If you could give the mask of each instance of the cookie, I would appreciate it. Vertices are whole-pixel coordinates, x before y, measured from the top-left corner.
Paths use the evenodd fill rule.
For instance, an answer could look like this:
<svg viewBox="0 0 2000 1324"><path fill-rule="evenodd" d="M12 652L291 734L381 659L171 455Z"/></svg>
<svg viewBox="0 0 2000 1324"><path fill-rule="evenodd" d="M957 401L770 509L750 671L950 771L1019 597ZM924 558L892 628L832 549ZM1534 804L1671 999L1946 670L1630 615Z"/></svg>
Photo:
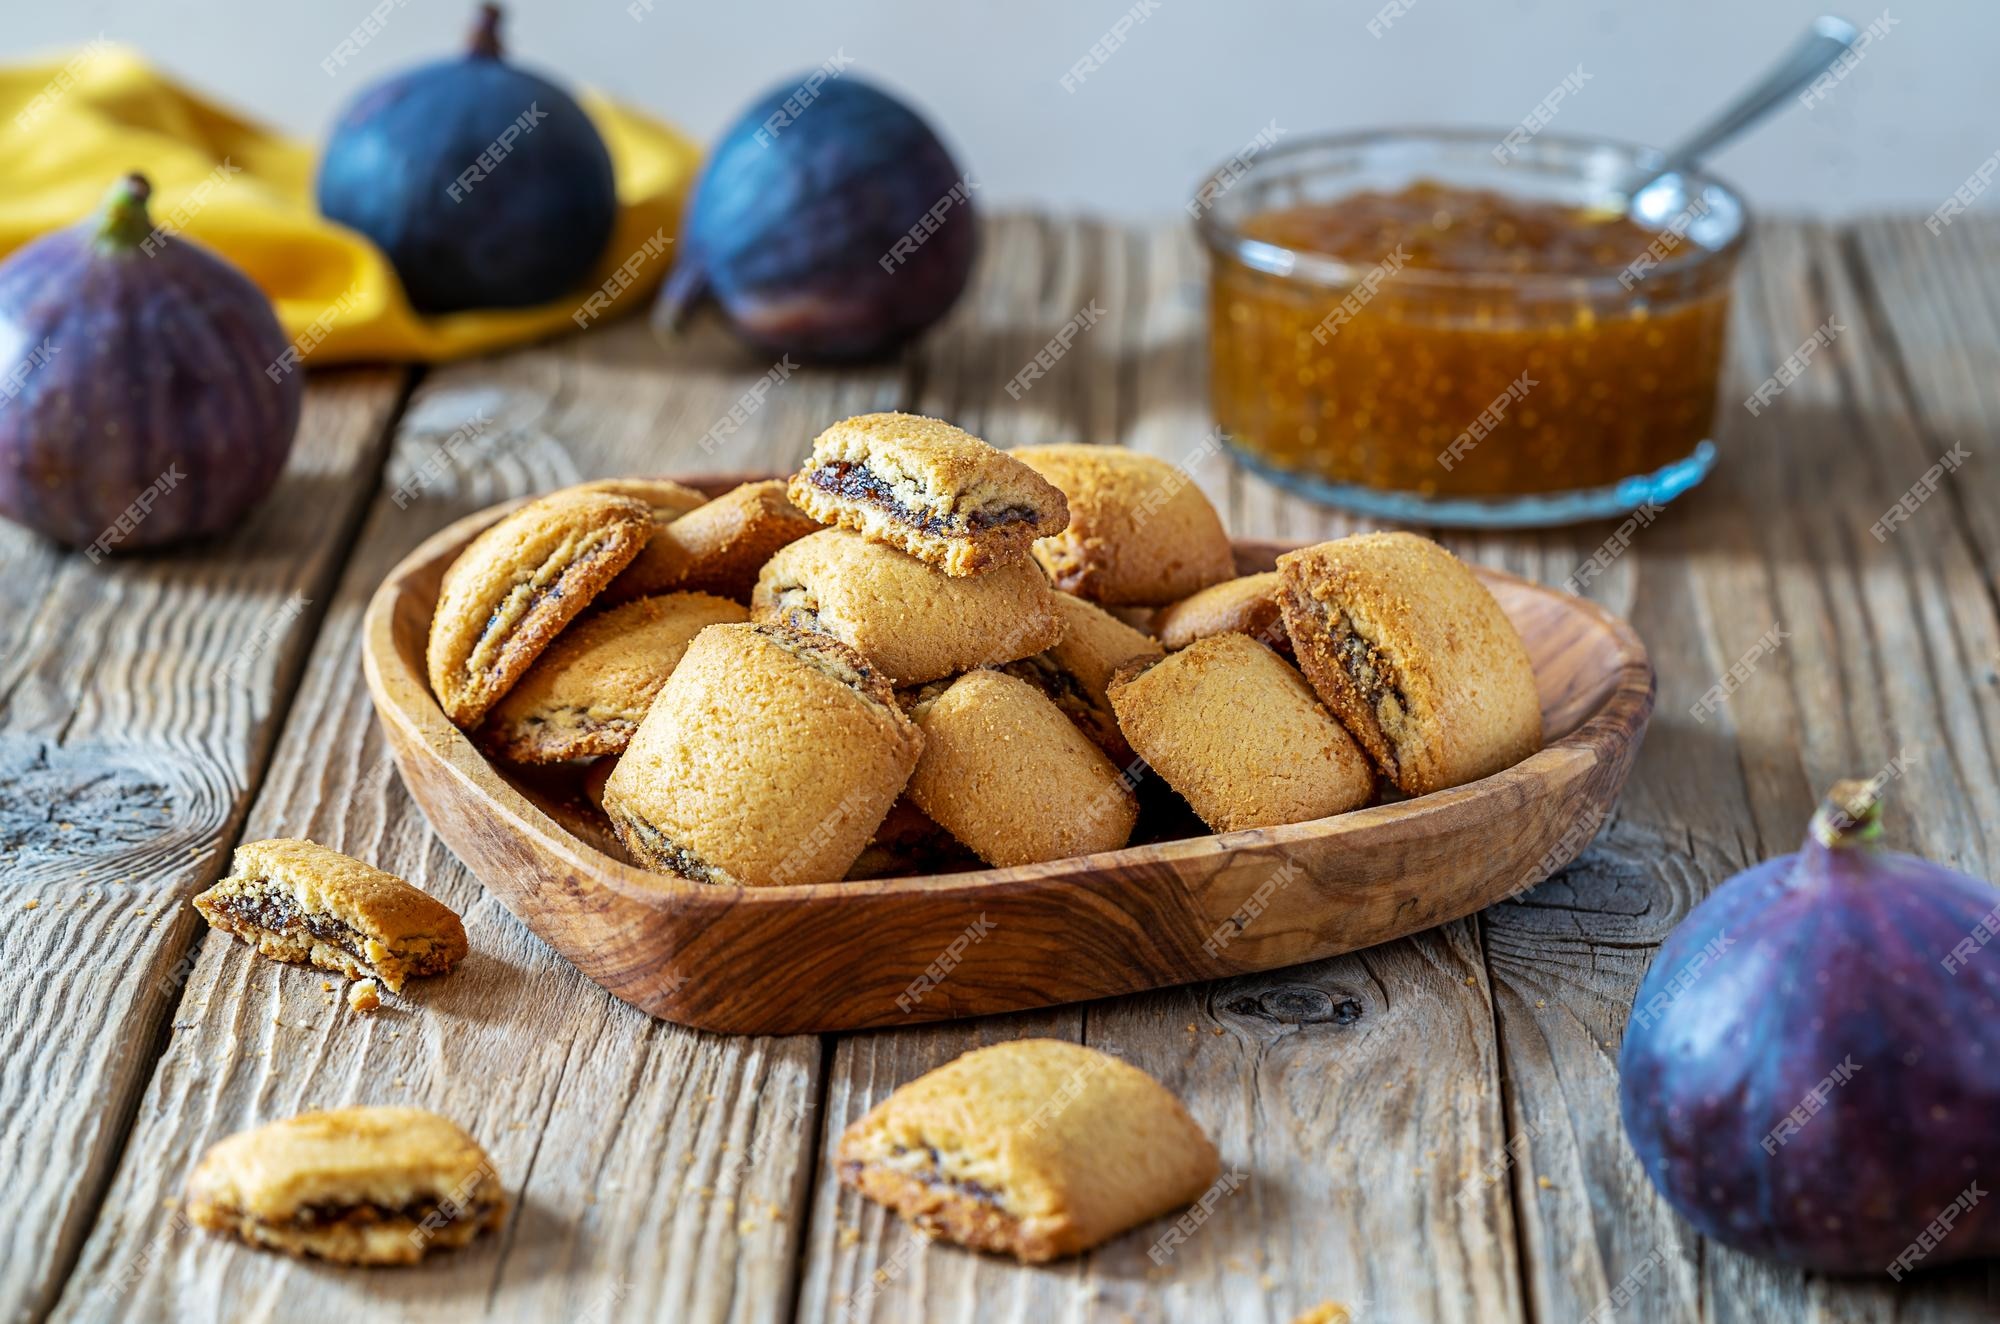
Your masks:
<svg viewBox="0 0 2000 1324"><path fill-rule="evenodd" d="M917 702L911 714L924 735L924 750L909 783L908 794L917 806L990 865L1006 867L1118 849L1127 843L1139 811L1129 784L1099 748L1039 689L1013 676L984 669L961 676L940 693Z"/></svg>
<svg viewBox="0 0 2000 1324"><path fill-rule="evenodd" d="M1016 562L974 577L953 578L900 551L842 528L817 532L782 549L764 567L750 601L753 621L781 621L796 628L828 634L854 648L901 687L1043 652L1060 640L1062 628L1046 578L1030 561Z"/></svg>
<svg viewBox="0 0 2000 1324"><path fill-rule="evenodd" d="M978 1049L901 1087L846 1130L836 1152L839 1180L931 1233L974 1248L1037 1263L1087 1250L1126 1230L1193 1201L1219 1178L1218 1152L1173 1094L1146 1073L1098 1050L1063 1041L1030 1038Z"/></svg>
<svg viewBox="0 0 2000 1324"><path fill-rule="evenodd" d="M1491 593L1460 560L1431 540L1401 532L1358 535L1288 553L1277 561L1284 588L1281 610L1301 667L1322 699L1400 790L1414 796L1476 780L1510 766L1541 748L1540 703L1532 666L1518 633Z"/></svg>
<svg viewBox="0 0 2000 1324"><path fill-rule="evenodd" d="M604 807L625 846L647 867L699 883L756 886L834 882L845 874L903 789L923 747L922 735L900 709L886 680L857 653L830 637L772 625L713 625L698 635L660 693L604 786Z"/></svg>
<svg viewBox="0 0 2000 1324"><path fill-rule="evenodd" d="M1288 660L1294 656L1291 641L1283 623L1280 605L1281 586L1279 573L1272 571L1235 578L1212 586L1157 611L1153 619L1153 630L1170 651L1184 648L1198 639L1222 633L1241 633L1259 641Z"/></svg>
<svg viewBox="0 0 2000 1324"><path fill-rule="evenodd" d="M790 503L784 479L747 483L665 524L606 592L607 603L673 591L700 591L745 603L761 567L779 548L820 528L819 524Z"/></svg>
<svg viewBox="0 0 2000 1324"><path fill-rule="evenodd" d="M474 1139L451 1121L421 1108L377 1106L310 1112L230 1136L209 1148L189 1176L186 1209L192 1223L263 1248L350 1265L413 1265L431 1250L461 1247L505 1221L508 1202L491 1159Z"/></svg>
<svg viewBox="0 0 2000 1324"><path fill-rule="evenodd" d="M319 844L302 840L279 839L246 843L234 851L231 874L194 898L194 906L213 928L251 942L268 958L339 972L351 979L374 978L399 993L408 977L445 974L468 953L466 935L458 915L432 897L400 879Z"/></svg>
<svg viewBox="0 0 2000 1324"><path fill-rule="evenodd" d="M1051 481L1067 497L1070 519L1063 533L1037 541L1032 552L1059 589L1101 604L1155 606L1177 600L1236 575L1232 546L1220 519L1206 497L1182 469L1156 457L1112 446L1064 444L1017 448L1010 453Z"/></svg>
<svg viewBox="0 0 2000 1324"><path fill-rule="evenodd" d="M802 470L790 480L789 495L798 507L824 524L840 526L899 549L954 577L972 576L1026 558L1034 539L1059 533L1069 521L1064 495L1032 469L976 437L940 420L898 413L877 413L850 418L820 433Z"/></svg>
<svg viewBox="0 0 2000 1324"><path fill-rule="evenodd" d="M1133 752L1120 732L1105 692L1116 667L1136 658L1159 657L1163 651L1158 641L1093 604L1065 593L1056 593L1052 599L1063 625L1063 638L1051 648L1033 656L1003 665L1000 669L1037 687L1122 770L1133 762Z"/></svg>
<svg viewBox="0 0 2000 1324"><path fill-rule="evenodd" d="M547 763L621 752L694 636L709 625L745 621L749 615L741 604L705 593L691 592L644 597L591 615L573 624L550 646L493 710L481 732L481 744L498 756L518 763Z"/></svg>
<svg viewBox="0 0 2000 1324"><path fill-rule="evenodd" d="M444 574L428 640L427 665L432 690L449 719L463 728L474 728L519 679L554 636L635 558L653 531L650 506L632 497L570 490L533 501L476 537Z"/></svg>
<svg viewBox="0 0 2000 1324"><path fill-rule="evenodd" d="M1359 808L1370 800L1375 780L1370 762L1346 731L1324 709L1303 677L1267 648L1242 634L1226 633L1205 638L1162 659L1127 664L1112 681L1108 692L1121 729L1135 750L1186 801L1213 831L1223 832L1311 820Z"/></svg>
<svg viewBox="0 0 2000 1324"><path fill-rule="evenodd" d="M643 501L650 507L656 529L707 503L710 499L697 489L666 479L629 477L594 480L562 490L574 492L597 492L629 497Z"/></svg>

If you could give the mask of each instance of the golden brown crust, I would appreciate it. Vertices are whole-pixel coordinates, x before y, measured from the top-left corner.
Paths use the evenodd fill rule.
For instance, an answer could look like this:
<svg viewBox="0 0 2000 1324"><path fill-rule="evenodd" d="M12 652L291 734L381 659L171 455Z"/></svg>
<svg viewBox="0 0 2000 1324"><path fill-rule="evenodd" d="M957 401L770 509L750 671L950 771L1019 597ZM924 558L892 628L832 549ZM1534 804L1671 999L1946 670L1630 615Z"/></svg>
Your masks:
<svg viewBox="0 0 2000 1324"><path fill-rule="evenodd" d="M747 621L748 611L738 603L706 593L673 593L638 599L586 617L565 630L494 709L481 731L481 744L500 758L523 763L549 763L621 752L693 637L707 625Z"/></svg>
<svg viewBox="0 0 2000 1324"><path fill-rule="evenodd" d="M1058 588L1103 605L1156 605L1174 601L1235 575L1233 549L1215 508L1184 471L1157 457L1117 447L1067 444L1015 448L1010 453L1051 481L1067 497L1070 519L1065 532L1036 542L1033 553Z"/></svg>
<svg viewBox="0 0 2000 1324"><path fill-rule="evenodd" d="M1138 754L1178 792L1212 830L1222 832L1317 819L1361 807L1372 797L1373 771L1362 751L1322 707L1303 678L1268 649L1245 636L1229 632L1205 638L1161 660L1127 663L1108 690L1122 730Z"/></svg>
<svg viewBox="0 0 2000 1324"><path fill-rule="evenodd" d="M231 874L195 898L193 904L212 927L254 943L266 957L336 971L354 979L373 976L398 993L408 977L444 974L468 953L466 936L459 917L440 902L401 879L314 842L278 839L246 843L235 850Z"/></svg>
<svg viewBox="0 0 2000 1324"><path fill-rule="evenodd" d="M504 1222L509 1203L490 1158L473 1138L447 1119L422 1109L403 1107L353 1107L303 1114L230 1136L210 1147L189 1177L186 1208L193 1223L265 1248L349 1265L416 1264L429 1250L461 1246Z"/></svg>
<svg viewBox="0 0 2000 1324"><path fill-rule="evenodd" d="M1137 818L1137 803L1128 784L1097 746L1039 689L1013 676L992 670L965 674L919 708L915 719L925 738L924 751L909 782L908 795L928 815L992 866L1006 867L1118 849L1126 843Z"/></svg>
<svg viewBox="0 0 2000 1324"><path fill-rule="evenodd" d="M1288 660L1293 657L1292 644L1284 626L1280 605L1281 581L1276 570L1232 579L1208 588L1158 610L1153 619L1153 628L1169 651L1184 648L1196 640L1220 633L1240 633L1257 640Z"/></svg>
<svg viewBox="0 0 2000 1324"><path fill-rule="evenodd" d="M713 625L695 637L604 786L604 809L628 849L650 868L699 882L751 886L830 882L842 878L902 790L922 748L922 735L897 706L888 684L861 656L827 636L805 635L777 625Z"/></svg>
<svg viewBox="0 0 2000 1324"><path fill-rule="evenodd" d="M897 413L878 413L849 418L820 434L802 470L790 479L789 494L795 504L821 522L846 528L901 550L954 577L976 575L1026 558L1035 538L1059 533L1069 518L1063 494L1033 470L980 439L942 420Z"/></svg>
<svg viewBox="0 0 2000 1324"><path fill-rule="evenodd" d="M849 530L829 528L783 548L764 567L750 601L753 621L780 621L833 636L857 650L900 685L916 684L1042 652L1060 640L1062 629L1047 582L1033 564L1022 561L970 578L951 578L896 549L869 541Z"/></svg>
<svg viewBox="0 0 2000 1324"><path fill-rule="evenodd" d="M1541 747L1540 705L1533 669L1518 633L1495 599L1463 563L1435 542L1407 533L1362 534L1287 553L1277 563L1284 584L1283 615L1302 669L1322 699L1402 792L1413 796L1470 782L1510 766Z"/></svg>
<svg viewBox="0 0 2000 1324"><path fill-rule="evenodd" d="M665 478L622 477L596 480L575 485L562 491L607 493L641 500L649 506L656 525L663 525L707 503L710 498L696 489Z"/></svg>
<svg viewBox="0 0 2000 1324"><path fill-rule="evenodd" d="M606 493L571 490L535 500L480 534L451 565L443 579L427 645L427 668L432 689L448 718L463 728L475 727L562 629L636 557L653 530L649 506L637 499Z"/></svg>
<svg viewBox="0 0 2000 1324"><path fill-rule="evenodd" d="M1144 1072L1092 1048L1057 1040L1021 1040L979 1049L904 1085L845 1131L836 1152L839 1179L923 1227L964 1244L1036 1262L1079 1252L1195 1199L1216 1180L1221 1165L1215 1148L1172 1094Z"/></svg>
<svg viewBox="0 0 2000 1324"><path fill-rule="evenodd" d="M606 601L613 603L673 591L700 591L746 603L760 568L778 549L821 526L790 502L782 478L745 484L663 525L625 572L606 591Z"/></svg>

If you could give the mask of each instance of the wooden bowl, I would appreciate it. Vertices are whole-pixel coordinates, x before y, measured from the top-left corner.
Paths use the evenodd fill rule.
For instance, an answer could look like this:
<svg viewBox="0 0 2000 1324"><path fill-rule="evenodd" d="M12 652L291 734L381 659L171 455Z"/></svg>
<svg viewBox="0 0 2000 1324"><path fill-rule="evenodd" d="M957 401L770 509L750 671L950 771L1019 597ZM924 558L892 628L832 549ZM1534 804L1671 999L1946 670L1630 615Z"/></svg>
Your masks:
<svg viewBox="0 0 2000 1324"><path fill-rule="evenodd" d="M1630 626L1591 603L1494 570L1477 570L1521 632L1537 674L1547 747L1512 768L1470 785L1322 820L1177 840L1024 867L832 884L738 889L688 883L633 867L562 790L496 769L442 713L428 689L423 651L441 576L463 546L517 502L465 517L424 542L395 568L372 597L364 627L364 666L373 701L404 780L439 835L510 910L601 987L650 1014L708 1031L783 1034L882 1026L1025 1009L1287 966L1367 947L1467 915L1535 884L1566 863L1594 837L1622 787L1652 709L1654 678L1645 650ZM1238 541L1241 572L1270 569L1285 544ZM750 477L680 480L715 494Z"/></svg>

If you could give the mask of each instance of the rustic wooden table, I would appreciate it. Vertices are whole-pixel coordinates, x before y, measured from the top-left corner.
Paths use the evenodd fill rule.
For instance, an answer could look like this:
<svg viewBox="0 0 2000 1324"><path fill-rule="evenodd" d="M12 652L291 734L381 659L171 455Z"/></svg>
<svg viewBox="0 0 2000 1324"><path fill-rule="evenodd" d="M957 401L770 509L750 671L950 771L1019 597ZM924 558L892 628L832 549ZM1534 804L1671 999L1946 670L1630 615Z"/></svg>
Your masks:
<svg viewBox="0 0 2000 1324"><path fill-rule="evenodd" d="M832 418L892 406L946 416L997 442L1114 441L1181 460L1205 437L1202 265L1182 227L1144 233L1032 216L993 223L976 287L949 323L899 363L845 373L801 370L757 397L768 368L712 330L663 348L638 321L439 371L349 370L314 376L297 454L276 497L224 545L95 567L11 528L0 530L0 867L6 883L0 1144L0 1310L19 1319L731 1319L1284 1321L1323 1299L1347 1303L1360 1321L1665 1320L1970 1320L2000 1313L2000 1273L1987 1264L1851 1282L1776 1268L1702 1242L1655 1197L1621 1137L1615 1052L1635 988L1665 933L1721 878L1795 845L1821 788L1900 759L1890 838L1981 877L2000 877L2000 630L1990 569L2000 561L2000 491L1988 452L2000 414L2000 224L1962 218L1934 237L1916 219L1764 227L1742 272L1717 475L1633 539L1587 592L1635 622L1659 669L1658 712L1616 816L1581 859L1530 893L1470 919L1355 955L1222 983L923 1030L777 1039L717 1037L650 1020L587 983L489 897L432 835L390 765L362 683L356 636L366 596L397 558L446 520L501 499L599 475L782 467ZM1078 1038L1132 1060L1176 1088L1247 1180L1161 1270L1136 1234L1080 1259L1033 1270L924 1241L838 1187L824 1157L832 1136L895 1086L975 1045L1033 1034ZM246 1251L181 1226L173 1200L199 1151L226 1132L299 1110L355 1102L421 1103L459 1120L487 1142L520 1206L499 1238L411 1272L349 1272ZM221 874L236 840L307 835L414 879L464 913L474 952L458 974L373 1017L353 1016L315 974L251 959L243 944L210 935L185 902ZM1194 471L1238 534L1317 539L1357 527L1210 458ZM1613 532L1606 526L1447 540L1467 556L1559 583ZM1017 401L1005 385L1060 326L1093 301L1102 320ZM1869 528L1955 442L1972 457L1885 542ZM1823 325L1833 345L1755 417L1737 403ZM1689 710L1774 625L1783 643L1704 721Z"/></svg>

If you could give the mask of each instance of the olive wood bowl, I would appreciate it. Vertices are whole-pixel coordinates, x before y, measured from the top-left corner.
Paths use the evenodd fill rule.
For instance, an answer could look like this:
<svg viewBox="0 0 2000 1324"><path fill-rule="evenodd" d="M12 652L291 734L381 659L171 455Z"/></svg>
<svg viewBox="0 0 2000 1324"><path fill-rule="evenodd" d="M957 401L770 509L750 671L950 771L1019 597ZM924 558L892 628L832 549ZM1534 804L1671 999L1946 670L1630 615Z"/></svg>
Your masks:
<svg viewBox="0 0 2000 1324"><path fill-rule="evenodd" d="M495 766L444 716L428 688L423 652L442 573L476 534L521 503L511 502L465 517L429 538L397 565L373 595L364 623L363 662L371 696L404 781L439 835L508 909L606 991L657 1017L713 1032L783 1034L894 1025L1047 1006L1289 966L1367 947L1460 918L1528 888L1564 865L1597 834L1624 782L1652 710L1655 682L1645 649L1629 625L1590 602L1495 570L1474 567L1521 633L1536 671L1546 747L1508 769L1468 785L1315 821L1169 840L1029 866L815 885L741 888L696 884L634 867L570 780ZM1269 570L1286 543L1237 540L1239 572ZM757 475L721 475L679 480L715 495Z"/></svg>

